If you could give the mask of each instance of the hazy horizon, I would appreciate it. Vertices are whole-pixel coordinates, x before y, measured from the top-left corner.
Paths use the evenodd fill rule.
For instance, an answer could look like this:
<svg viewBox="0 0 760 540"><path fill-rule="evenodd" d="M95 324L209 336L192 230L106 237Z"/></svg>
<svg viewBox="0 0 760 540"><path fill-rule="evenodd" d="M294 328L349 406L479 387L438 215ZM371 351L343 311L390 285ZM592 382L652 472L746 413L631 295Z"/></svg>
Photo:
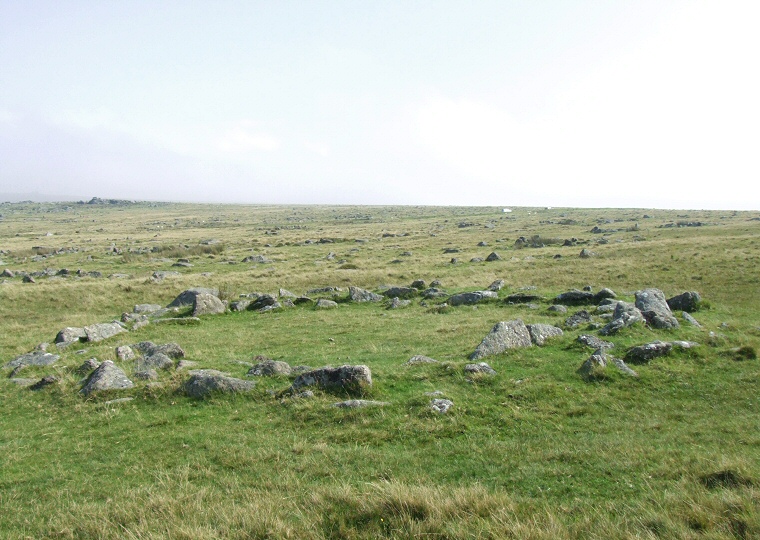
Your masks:
<svg viewBox="0 0 760 540"><path fill-rule="evenodd" d="M155 201L261 204L330 204L759 210L760 206L760 72L755 67L760 41L760 5L754 2L689 0L502 2L498 1L415 3L396 1L360 4L345 1L295 2L169 2L158 4L134 0L115 4L33 1L0 5L0 192Z"/></svg>

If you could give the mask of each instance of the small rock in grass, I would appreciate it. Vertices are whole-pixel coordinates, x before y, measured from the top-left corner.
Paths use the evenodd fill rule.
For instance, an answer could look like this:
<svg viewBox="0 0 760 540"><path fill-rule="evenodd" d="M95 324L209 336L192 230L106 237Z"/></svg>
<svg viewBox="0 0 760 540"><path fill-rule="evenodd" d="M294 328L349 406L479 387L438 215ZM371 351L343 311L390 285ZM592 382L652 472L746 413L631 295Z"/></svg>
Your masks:
<svg viewBox="0 0 760 540"><path fill-rule="evenodd" d="M453 401L447 399L443 399L439 398L440 399L433 399L430 404L431 409L435 412L439 414L444 414L448 412L453 405Z"/></svg>

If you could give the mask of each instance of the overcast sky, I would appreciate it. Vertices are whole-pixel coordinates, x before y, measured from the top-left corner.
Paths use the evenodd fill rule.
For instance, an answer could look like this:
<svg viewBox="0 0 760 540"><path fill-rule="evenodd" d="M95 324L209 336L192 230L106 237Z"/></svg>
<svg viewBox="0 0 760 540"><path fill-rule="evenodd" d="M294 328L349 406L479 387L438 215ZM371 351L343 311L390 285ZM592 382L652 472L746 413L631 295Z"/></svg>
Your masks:
<svg viewBox="0 0 760 540"><path fill-rule="evenodd" d="M400 1L129 1L113 2L0 0L0 191L157 200L263 203L320 203L760 209L760 2L648 0Z"/></svg>

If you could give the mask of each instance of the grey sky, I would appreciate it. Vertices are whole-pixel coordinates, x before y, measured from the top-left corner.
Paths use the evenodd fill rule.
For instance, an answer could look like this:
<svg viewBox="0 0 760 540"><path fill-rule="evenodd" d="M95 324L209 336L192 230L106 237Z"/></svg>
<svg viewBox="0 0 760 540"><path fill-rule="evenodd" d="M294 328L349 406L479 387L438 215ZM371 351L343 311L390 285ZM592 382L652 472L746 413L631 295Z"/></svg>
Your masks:
<svg viewBox="0 0 760 540"><path fill-rule="evenodd" d="M275 203L458 204L760 209L760 135L759 4L755 2L655 1L501 1L489 2L52 2L0 2L0 192L33 192L139 199Z"/></svg>

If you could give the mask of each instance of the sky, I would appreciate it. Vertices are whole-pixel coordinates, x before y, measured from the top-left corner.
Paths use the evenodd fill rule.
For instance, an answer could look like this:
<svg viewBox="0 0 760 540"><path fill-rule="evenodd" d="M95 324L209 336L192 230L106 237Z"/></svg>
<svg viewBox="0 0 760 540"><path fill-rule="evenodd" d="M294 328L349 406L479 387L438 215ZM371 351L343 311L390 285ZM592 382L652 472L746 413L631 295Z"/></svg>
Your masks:
<svg viewBox="0 0 760 540"><path fill-rule="evenodd" d="M279 204L377 204L602 207L760 210L760 1L643 0L353 1L72 1L0 0L0 193L41 193L67 200L90 197L177 201Z"/></svg>

